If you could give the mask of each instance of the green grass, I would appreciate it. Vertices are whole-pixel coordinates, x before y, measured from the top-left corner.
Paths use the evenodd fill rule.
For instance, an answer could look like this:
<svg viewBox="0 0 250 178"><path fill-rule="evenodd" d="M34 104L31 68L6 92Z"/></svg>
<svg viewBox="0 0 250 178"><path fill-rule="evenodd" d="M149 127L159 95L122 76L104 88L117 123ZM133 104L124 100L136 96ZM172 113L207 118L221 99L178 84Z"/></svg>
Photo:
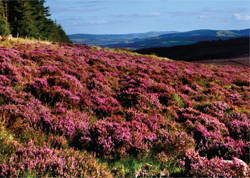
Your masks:
<svg viewBox="0 0 250 178"><path fill-rule="evenodd" d="M152 176L157 174L161 170L162 166L160 162L155 158L154 157L140 158L136 158L132 156L131 156L124 158L112 164L110 164L110 167L113 168L112 171L116 177L135 177L142 170L147 173L147 176Z"/></svg>
<svg viewBox="0 0 250 178"><path fill-rule="evenodd" d="M109 166L112 170L113 175L117 177L130 177L143 176L147 177L156 176L158 177L170 174L173 175L179 176L183 174L184 168L184 167L177 162L176 158L173 157L172 158L170 154L169 157L167 157L161 160L155 156L149 156L145 158L136 158L132 156L129 156L113 163L109 164ZM144 176L142 173L143 171L145 174ZM152 155L154 154L149 154Z"/></svg>
<svg viewBox="0 0 250 178"><path fill-rule="evenodd" d="M173 100L178 102L181 107L184 108L185 107L185 103L183 102L181 98L178 94L174 93L173 95L172 93L172 98Z"/></svg>

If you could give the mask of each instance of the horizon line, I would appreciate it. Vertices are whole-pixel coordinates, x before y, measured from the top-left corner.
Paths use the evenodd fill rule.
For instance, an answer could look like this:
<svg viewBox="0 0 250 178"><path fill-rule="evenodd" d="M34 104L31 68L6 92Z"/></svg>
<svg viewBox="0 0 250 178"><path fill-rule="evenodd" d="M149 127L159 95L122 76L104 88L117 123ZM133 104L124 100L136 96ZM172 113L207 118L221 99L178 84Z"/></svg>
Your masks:
<svg viewBox="0 0 250 178"><path fill-rule="evenodd" d="M200 30L205 30L218 31L222 30L220 31L237 31L246 30L250 30L250 28L246 28L244 29L230 29L232 30L224 29L196 29L192 30L180 31L176 31L172 30L168 31L161 31L163 30L158 31L154 31L140 32L123 33L107 33L99 34L95 33L97 34L92 33L94 34L90 33L80 33L66 34L67 36L72 35L78 35L82 34L91 35L126 35L135 34L139 34L154 33L152 32L159 33L161 32L166 33L164 32L172 33L170 32L175 33L179 33L188 32Z"/></svg>

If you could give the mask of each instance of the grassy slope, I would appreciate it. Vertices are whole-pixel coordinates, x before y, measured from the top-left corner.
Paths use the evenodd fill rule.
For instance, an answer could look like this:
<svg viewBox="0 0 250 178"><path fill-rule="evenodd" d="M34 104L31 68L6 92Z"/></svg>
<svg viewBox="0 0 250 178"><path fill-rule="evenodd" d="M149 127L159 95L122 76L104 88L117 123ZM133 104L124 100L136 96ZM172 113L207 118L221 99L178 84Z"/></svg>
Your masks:
<svg viewBox="0 0 250 178"><path fill-rule="evenodd" d="M14 177L19 176L57 176L101 177L147 175L194 176L241 176L245 174L242 166L235 160L231 163L224 163L223 159L239 158L249 164L249 149L250 109L249 68L204 65L195 63L179 62L139 55L128 51L92 48L85 45L59 44L28 43L24 42L2 42L0 50L0 151L0 176Z"/></svg>

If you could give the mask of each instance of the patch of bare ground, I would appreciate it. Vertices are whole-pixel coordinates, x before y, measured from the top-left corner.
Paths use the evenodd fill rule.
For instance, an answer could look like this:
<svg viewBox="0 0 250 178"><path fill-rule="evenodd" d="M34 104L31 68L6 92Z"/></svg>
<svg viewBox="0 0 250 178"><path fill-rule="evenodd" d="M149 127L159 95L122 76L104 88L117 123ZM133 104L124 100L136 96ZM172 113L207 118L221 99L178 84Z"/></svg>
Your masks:
<svg viewBox="0 0 250 178"><path fill-rule="evenodd" d="M202 60L194 61L192 62L199 63L209 64L218 65L229 65L231 66L250 67L250 54L245 54L247 55L244 55L232 58L226 59L214 59Z"/></svg>

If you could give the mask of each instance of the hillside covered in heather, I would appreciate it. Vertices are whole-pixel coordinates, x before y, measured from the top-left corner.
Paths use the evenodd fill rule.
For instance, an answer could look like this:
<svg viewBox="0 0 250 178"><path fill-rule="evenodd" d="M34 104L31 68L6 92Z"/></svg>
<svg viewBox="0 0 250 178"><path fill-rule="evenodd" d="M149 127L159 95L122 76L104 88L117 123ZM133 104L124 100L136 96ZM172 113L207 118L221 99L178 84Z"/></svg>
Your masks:
<svg viewBox="0 0 250 178"><path fill-rule="evenodd" d="M250 92L249 84L250 71L248 67L219 66L168 60L150 56L144 56L127 51L94 48L86 45L29 43L11 41L0 44L0 177L95 177L111 177L160 176L239 177L249 176L249 170L244 166L243 161L249 166Z"/></svg>

